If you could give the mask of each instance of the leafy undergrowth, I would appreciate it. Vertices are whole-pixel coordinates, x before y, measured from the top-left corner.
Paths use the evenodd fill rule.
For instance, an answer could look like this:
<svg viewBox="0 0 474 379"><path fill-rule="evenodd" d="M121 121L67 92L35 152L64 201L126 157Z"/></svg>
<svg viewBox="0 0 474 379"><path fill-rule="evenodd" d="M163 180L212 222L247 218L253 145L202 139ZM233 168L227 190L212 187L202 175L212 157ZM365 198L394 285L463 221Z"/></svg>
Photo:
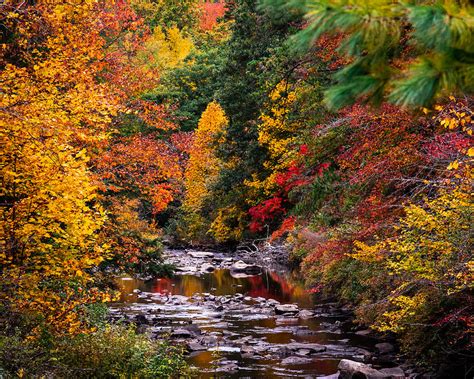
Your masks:
<svg viewBox="0 0 474 379"><path fill-rule="evenodd" d="M104 305L96 305L88 307L87 320L93 331L89 333L81 333L73 336L69 335L55 338L45 331L39 338L26 338L23 334L27 328L25 324L8 335L0 334L0 376L10 377L93 378L156 378L187 377L192 373L183 356L183 349L178 346L173 346L165 340L152 340L146 335L137 333L133 326L111 325L106 322L105 316L107 311Z"/></svg>

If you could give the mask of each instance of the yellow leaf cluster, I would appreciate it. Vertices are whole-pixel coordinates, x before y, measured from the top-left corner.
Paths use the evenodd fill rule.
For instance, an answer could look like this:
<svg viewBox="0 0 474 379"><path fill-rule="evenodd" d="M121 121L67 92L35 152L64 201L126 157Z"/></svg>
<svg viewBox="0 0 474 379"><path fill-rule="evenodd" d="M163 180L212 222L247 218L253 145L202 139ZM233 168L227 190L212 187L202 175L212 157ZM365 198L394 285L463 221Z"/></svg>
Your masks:
<svg viewBox="0 0 474 379"><path fill-rule="evenodd" d="M218 243L224 243L230 241L237 241L241 240L243 232L245 229L245 224L242 222L245 218L245 214L235 206L231 206L229 207L219 209L217 216L212 223L209 232Z"/></svg>
<svg viewBox="0 0 474 379"><path fill-rule="evenodd" d="M446 297L457 292L473 288L474 270L474 262L470 248L472 244L471 222L474 209L471 192L463 187L457 187L451 190L441 190L437 197L432 199L427 198L420 204L410 204L405 207L405 216L401 218L394 237L385 239L373 245L369 245L359 242L355 242L356 252L352 256L356 259L367 262L379 262L385 266L390 274L402 279L398 287L389 299L394 308L380 317L378 323L380 330L389 330L398 332L404 329L408 319L419 313L417 309L421 307L434 287Z"/></svg>
<svg viewBox="0 0 474 379"><path fill-rule="evenodd" d="M2 197L6 201L0 209L1 229L0 241L1 247L0 264L2 268L0 279L7 289L5 295L13 310L41 318L54 333L74 333L80 330L82 323L78 310L81 304L102 299L101 293L85 293L85 287L89 285L90 278L87 269L102 262L106 247L99 243L97 233L105 220L105 214L96 201L96 188L88 167L89 158L85 146L97 146L107 137L106 128L119 108L106 84L97 82L96 78L101 68L98 58L102 58L102 43L98 31L94 27L97 19L94 2L74 1L39 1L35 3L35 12L19 25L11 25L18 34L16 42L20 50L37 32L38 23L49 30L48 38L31 40L40 41L32 56L27 49L23 58L28 64L7 64L0 74L2 85L0 128L1 153L0 158L3 181Z"/></svg>
<svg viewBox="0 0 474 379"><path fill-rule="evenodd" d="M252 180L247 180L245 184L256 191L263 191L263 194L268 195L272 194L275 189L275 177L289 167L291 163L295 158L297 154L295 148L297 131L301 128L298 123L290 119L290 113L297 99L297 95L295 91L289 89L289 84L285 81L281 81L276 86L269 94L266 110L262 112L259 118L258 133L258 142L267 149L269 153L269 158L264 163L264 167L272 173L264 179L259 178L257 174L254 174Z"/></svg>
<svg viewBox="0 0 474 379"><path fill-rule="evenodd" d="M215 148L219 142L223 140L228 121L224 111L217 102L211 102L203 113L200 119L194 136L194 140L185 174L185 181L186 191L185 195L184 206L191 211L200 213L204 200L208 196L210 187L214 184L222 167L222 162L215 154Z"/></svg>
<svg viewBox="0 0 474 379"><path fill-rule="evenodd" d="M156 27L153 32L145 43L144 47L137 56L137 64L153 69L157 68L160 71L175 68L181 65L186 57L190 54L194 46L191 38L187 36L175 26L163 30L161 27Z"/></svg>

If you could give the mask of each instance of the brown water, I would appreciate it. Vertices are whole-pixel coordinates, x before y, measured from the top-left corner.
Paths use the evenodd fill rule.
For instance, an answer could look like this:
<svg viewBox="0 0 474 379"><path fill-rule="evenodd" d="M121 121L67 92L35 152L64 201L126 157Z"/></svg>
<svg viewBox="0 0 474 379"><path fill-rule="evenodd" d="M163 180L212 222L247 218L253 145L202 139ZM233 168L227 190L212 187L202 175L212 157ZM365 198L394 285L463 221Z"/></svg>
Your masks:
<svg viewBox="0 0 474 379"><path fill-rule="evenodd" d="M338 362L343 358L362 359L360 347L371 349L373 341L344 331L340 322L346 320L346 316L337 313L336 309L320 308L314 317L307 319L299 317L282 317L269 312L268 299L274 299L283 304L297 303L299 308L313 310L318 309L314 295L306 291L298 281L298 273L288 274L270 272L243 278L234 278L229 270L221 269L200 276L184 275L145 282L123 277L118 283L121 293L121 303L111 305L113 309L120 309L133 315L143 314L152 319L150 330L157 333L172 333L180 328L187 328L198 332L198 338L215 341L206 350L192 352L189 357L190 364L196 366L201 378L221 377L238 378L276 378L289 377L310 378L337 373ZM325 345L328 351L316 354L306 355L307 360L304 364L290 365L282 364L281 350L291 342L308 344L315 343ZM261 353L249 353L245 349L262 346ZM237 364L238 370L231 370ZM239 300L232 300L239 296Z"/></svg>

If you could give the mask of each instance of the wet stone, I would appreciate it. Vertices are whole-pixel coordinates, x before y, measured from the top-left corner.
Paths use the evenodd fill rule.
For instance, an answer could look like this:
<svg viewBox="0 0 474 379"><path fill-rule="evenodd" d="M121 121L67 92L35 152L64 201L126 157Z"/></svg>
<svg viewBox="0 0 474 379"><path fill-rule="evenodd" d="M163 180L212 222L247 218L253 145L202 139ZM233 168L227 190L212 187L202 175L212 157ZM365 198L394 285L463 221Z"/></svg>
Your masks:
<svg viewBox="0 0 474 379"><path fill-rule="evenodd" d="M396 367L392 368L385 368L378 370L381 372L386 375L390 376L391 379L403 379L405 378L405 374L404 370L399 367Z"/></svg>
<svg viewBox="0 0 474 379"><path fill-rule="evenodd" d="M297 365L308 364L312 362L312 360L311 359L297 356L291 356L282 360L281 363L283 365Z"/></svg>
<svg viewBox="0 0 474 379"><path fill-rule="evenodd" d="M170 335L173 338L191 338L195 336L195 334L189 330L187 329L175 329L177 330L173 330Z"/></svg>
<svg viewBox="0 0 474 379"><path fill-rule="evenodd" d="M307 349L301 349L297 351L297 355L306 356L310 355L311 354L311 350Z"/></svg>
<svg viewBox="0 0 474 379"><path fill-rule="evenodd" d="M308 350L312 353L318 353L323 352L327 350L326 346L318 344L293 342L288 344L285 347L293 351L304 350Z"/></svg>
<svg viewBox="0 0 474 379"><path fill-rule="evenodd" d="M363 329L365 330L360 330L355 332L356 335L364 336L368 336L373 333L372 332L370 329Z"/></svg>
<svg viewBox="0 0 474 379"><path fill-rule="evenodd" d="M308 310L304 309L299 311L298 316L303 319L309 319L314 317L314 313Z"/></svg>
<svg viewBox="0 0 474 379"><path fill-rule="evenodd" d="M188 342L187 346L189 351L200 351L207 350L207 347L204 346L199 343L200 342L194 341L190 341L192 342Z"/></svg>
<svg viewBox="0 0 474 379"><path fill-rule="evenodd" d="M201 265L200 270L203 272L212 272L217 268L211 264L207 263L205 263Z"/></svg>
<svg viewBox="0 0 474 379"><path fill-rule="evenodd" d="M210 252L198 251L189 251L187 254L192 257L195 258L212 258L214 257L214 253Z"/></svg>
<svg viewBox="0 0 474 379"><path fill-rule="evenodd" d="M393 352L395 349L394 345L390 343L386 342L382 342L384 343L379 343L375 345L376 350L381 354L387 354Z"/></svg>
<svg viewBox="0 0 474 379"><path fill-rule="evenodd" d="M275 313L278 314L295 314L299 312L299 309L297 305L295 304L279 304L275 306Z"/></svg>

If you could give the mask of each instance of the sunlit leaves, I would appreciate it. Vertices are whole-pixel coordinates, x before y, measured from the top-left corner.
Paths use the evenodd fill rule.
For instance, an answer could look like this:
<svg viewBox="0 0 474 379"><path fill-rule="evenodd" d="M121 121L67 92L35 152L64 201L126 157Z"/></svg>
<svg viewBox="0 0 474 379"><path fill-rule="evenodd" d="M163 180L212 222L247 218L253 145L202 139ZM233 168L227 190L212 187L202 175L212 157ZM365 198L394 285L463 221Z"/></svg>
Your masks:
<svg viewBox="0 0 474 379"><path fill-rule="evenodd" d="M91 289L89 268L99 264L107 254L107 246L99 240L98 233L106 216L96 199L97 189L89 170L89 154L86 148L100 146L106 138L106 128L120 108L116 97L111 94L107 85L96 80L102 69L103 41L100 35L100 13L93 2L54 2L40 1L31 6L23 2L16 10L19 16L7 26L16 32L8 49L4 50L1 60L8 63L0 75L3 89L0 136L3 148L1 154L4 204L1 209L2 230L1 241L3 251L1 280L6 295L3 299L11 311L27 314L40 321L31 333L39 333L41 325L53 333L76 333L82 330L81 305L89 302L107 300L108 295Z"/></svg>

